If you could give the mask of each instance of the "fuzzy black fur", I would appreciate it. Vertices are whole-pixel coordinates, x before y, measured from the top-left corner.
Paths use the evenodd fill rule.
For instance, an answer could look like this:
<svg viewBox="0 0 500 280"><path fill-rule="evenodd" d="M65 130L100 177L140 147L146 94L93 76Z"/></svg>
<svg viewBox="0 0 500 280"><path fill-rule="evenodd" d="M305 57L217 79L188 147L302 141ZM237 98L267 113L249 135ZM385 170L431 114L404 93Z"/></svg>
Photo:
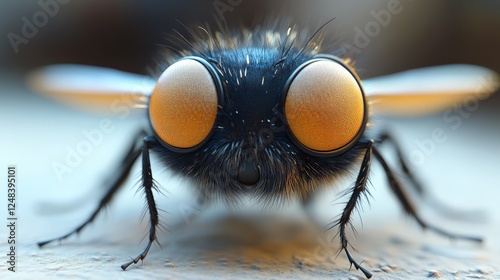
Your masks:
<svg viewBox="0 0 500 280"><path fill-rule="evenodd" d="M382 134L377 139L362 138L345 152L333 156L315 155L294 144L284 114L283 105L287 81L297 67L319 54L336 54L325 48L321 34L295 31L295 27L285 24L281 27L274 23L267 27L253 30L243 29L240 33L220 32L212 33L202 27L189 31L187 37L178 32L178 36L170 40L170 50L159 68L162 73L169 65L186 56L196 56L209 63L222 84L222 97L219 101L219 108L214 128L208 139L195 149L184 152L167 147L155 136L145 137L142 148L136 145L145 132L138 134L116 172L116 178L94 212L74 230L60 237L41 242L39 246L65 239L71 235L79 232L94 219L101 209L107 205L128 175L135 160L142 154L142 176L141 187L145 194L150 221L149 242L137 257L122 265L123 269L145 258L152 244L156 239L156 229L161 226L153 193L158 190L155 185L150 165L149 150L155 152L164 164L177 175L189 179L200 192L202 198L218 198L233 203L244 194L251 194L267 202L278 202L296 198L305 201L322 186L327 186L348 171L363 156L356 182L350 191L351 196L339 218L332 226L339 228L340 250L344 250L351 265L361 270L368 279L373 275L355 261L351 254L346 229L360 200L369 193L366 187L372 156L380 162L385 172L390 186L406 213L413 218L423 227L448 237L481 242L481 238L450 233L421 219L415 207L396 176L378 150L378 146L385 142L391 142L397 152L402 170L407 176L414 188L422 194L423 190L411 173L404 161L400 149L388 134ZM244 162L256 163L260 169L259 181L249 187L238 180L239 169ZM350 64L350 60L346 59L344 64ZM366 119L360 132L364 131Z"/></svg>
<svg viewBox="0 0 500 280"><path fill-rule="evenodd" d="M305 199L321 187L334 181L354 164L364 150L356 146L341 155L329 157L310 155L296 146L289 135L283 111L283 104L286 82L297 67L319 53L323 53L321 33L307 34L296 30L292 27L277 28L276 24L267 28L245 29L237 34L228 32L211 34L203 27L196 28L185 36L178 32L176 39L170 39L171 50L162 69L183 56L197 56L206 60L215 68L223 87L223 100L220 106L213 132L207 142L197 150L187 153L180 153L161 147L153 149L165 165L176 174L191 180L204 197L222 199L233 203L243 194L252 194L267 202L278 202L292 198ZM260 179L257 184L249 187L237 181L239 165L248 158L260 166Z"/></svg>

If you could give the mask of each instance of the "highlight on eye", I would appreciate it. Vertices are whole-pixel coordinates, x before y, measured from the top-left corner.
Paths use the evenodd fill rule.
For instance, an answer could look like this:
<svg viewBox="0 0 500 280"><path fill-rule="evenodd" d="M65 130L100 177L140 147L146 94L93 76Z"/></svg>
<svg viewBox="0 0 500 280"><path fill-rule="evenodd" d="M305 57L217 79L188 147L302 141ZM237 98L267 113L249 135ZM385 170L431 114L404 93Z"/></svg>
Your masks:
<svg viewBox="0 0 500 280"><path fill-rule="evenodd" d="M365 117L365 103L362 89L356 77L342 64L332 59L320 58L306 62L297 69L290 79L285 102L285 113L288 125L295 139L307 150L317 153L333 153L340 152L355 142L362 131Z"/></svg>
<svg viewBox="0 0 500 280"><path fill-rule="evenodd" d="M199 61L192 59L183 59L173 64L166 69L160 77L151 96L149 107L149 114L152 126L155 132L162 141L175 148L183 149L187 149L195 147L203 142L211 132L216 119L218 104L218 93L216 84L209 70Z"/></svg>

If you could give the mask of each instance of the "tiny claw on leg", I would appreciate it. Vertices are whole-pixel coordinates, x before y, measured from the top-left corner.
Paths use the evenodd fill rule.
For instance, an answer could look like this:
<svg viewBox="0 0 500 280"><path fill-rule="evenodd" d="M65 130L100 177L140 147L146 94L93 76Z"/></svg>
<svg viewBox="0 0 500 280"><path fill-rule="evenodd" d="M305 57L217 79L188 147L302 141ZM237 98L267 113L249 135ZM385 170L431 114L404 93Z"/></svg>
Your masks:
<svg viewBox="0 0 500 280"><path fill-rule="evenodd" d="M152 243L152 241L150 241L146 247L137 257L126 263L122 265L121 266L122 270L126 270L132 263L136 264L137 263L141 260L143 260L145 259L150 248Z"/></svg>
<svg viewBox="0 0 500 280"><path fill-rule="evenodd" d="M353 187L350 199L348 201L345 206L344 210L337 223L339 227L339 233L341 245L342 250L344 250L350 263L351 267L354 266L357 270L361 270L367 279L372 277L371 272L364 268L354 260L350 253L348 249L349 245L348 239L346 235L346 225L350 224L351 215L360 199L360 197L366 190L366 185L368 173L369 173L372 156L373 145L374 141L370 139L363 139L362 144L366 149L360 171L356 180L355 187Z"/></svg>
<svg viewBox="0 0 500 280"><path fill-rule="evenodd" d="M134 259L126 263L121 265L122 270L126 270L132 263L137 263L138 261L138 259Z"/></svg>
<svg viewBox="0 0 500 280"><path fill-rule="evenodd" d="M46 245L47 244L52 242L53 241L55 240L47 240L49 241L38 242L37 244L40 248Z"/></svg>
<svg viewBox="0 0 500 280"><path fill-rule="evenodd" d="M354 260L347 249L348 248L343 248L346 254L351 265L351 266L354 265L354 266L357 270L361 270L365 276L366 277L369 279L373 276L371 272L363 267Z"/></svg>
<svg viewBox="0 0 500 280"><path fill-rule="evenodd" d="M154 186L150 162L149 152L149 148L155 145L159 145L156 139L152 137L145 137L144 140L144 147L142 153L142 186L144 190L145 195L147 204L146 203L150 216L150 220L149 241L147 245L141 253L137 257L126 263L120 266L124 271L133 263L135 264L141 260L145 259L149 251L152 244L156 239L156 228L159 224L158 211L154 199L153 192Z"/></svg>
<svg viewBox="0 0 500 280"><path fill-rule="evenodd" d="M60 242L63 240L64 240L74 234L78 234L83 228L85 226L89 223L89 220L93 219L92 217L86 221L80 226L67 234L60 237L44 241L36 243L39 247L40 248L50 243L55 242Z"/></svg>

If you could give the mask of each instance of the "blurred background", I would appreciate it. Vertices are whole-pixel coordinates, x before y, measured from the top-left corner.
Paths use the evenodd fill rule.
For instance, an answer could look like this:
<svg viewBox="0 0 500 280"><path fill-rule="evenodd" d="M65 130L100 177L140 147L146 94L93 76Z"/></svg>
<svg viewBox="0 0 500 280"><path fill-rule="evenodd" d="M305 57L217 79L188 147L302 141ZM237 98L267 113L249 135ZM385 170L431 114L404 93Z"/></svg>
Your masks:
<svg viewBox="0 0 500 280"><path fill-rule="evenodd" d="M370 36L370 42L354 57L364 69L369 69L366 75L373 76L409 68L450 63L468 63L481 65L500 71L500 57L496 55L500 44L498 33L500 22L498 15L499 4L495 0L467 1L450 1L414 2L409 0L393 1L312 1L228 1L224 0L208 1L179 0L161 1L77 1L63 0L59 2L42 1L53 13L45 20L40 14L44 6L37 1L7 1L2 3L1 18L1 31L4 37L0 46L2 65L6 69L20 71L47 64L60 63L77 63L99 65L141 73L158 53L159 45L165 43L165 35L175 29L182 29L176 20L188 25L207 22L214 25L214 17L222 17L228 23L234 25L241 22L249 28L267 18L289 17L300 24L305 23L314 28L334 17L337 18L325 28L340 41L352 44L356 27L364 30L367 24L375 19L374 14L392 7L396 11L375 36ZM22 36L23 16L31 22L36 21L41 25L32 37L19 44L16 52L7 38L10 31ZM51 7L50 3L57 3L57 9Z"/></svg>
<svg viewBox="0 0 500 280"><path fill-rule="evenodd" d="M143 202L139 194L134 197L135 176L106 214L100 216L91 230L84 231L80 239L67 246L37 250L34 242L66 232L92 209L106 179L137 128L146 121L140 116L97 115L62 105L35 94L23 83L27 72L39 66L60 63L72 63L102 66L148 75L146 68L154 66L168 35L175 29L183 29L177 20L188 26L206 22L215 26L214 18L222 17L227 26L254 26L265 19L285 17L314 29L334 17L334 21L325 27L327 35L334 36L341 46L352 46L350 53L356 63L362 79L419 67L456 63L477 64L500 72L500 2L495 0L418 1L404 0L351 1L229 0L109 1L42 0L38 1L0 1L0 158L0 166L17 165L19 177L18 194L20 223L21 257L20 269L43 275L57 271L65 277L90 262L121 277L117 264L140 251L145 243L137 244L145 232L133 233L129 229L137 227ZM442 114L409 119L377 119L395 134L410 158L413 152L423 152L420 144L431 138L434 129L442 129L447 137L445 143L436 143L431 152L425 154L424 161L413 165L431 193L453 207L465 210L482 210L487 213L486 223L451 223L450 227L456 231L493 237L500 233L500 208L497 204L500 188L496 175L500 166L500 109L500 95L496 93L459 117L460 125L455 127L444 121ZM382 267L394 264L392 276L409 271L424 278L428 270L437 269L451 276L456 271L489 279L499 278L500 244L490 237L484 247L465 246L457 250L445 240L427 232L425 236L411 220L403 219L400 208L386 187L380 168L374 165L372 200L370 211L362 212L364 228L360 229L360 220L355 220L360 236L357 246L370 269L385 273ZM145 265L153 275L173 266L179 269L169 271L182 280L189 270L204 276L205 269L220 269L229 261L212 264L185 265L177 256L191 244L211 243L211 234L199 236L191 232L174 235L184 246L154 249ZM182 223L186 209L192 209L192 194L187 191L183 182L169 180L168 171L161 171L158 179L170 194L159 198L168 214L166 220ZM84 132L96 129L102 120L110 120L114 128L70 171L59 177L54 170L54 163L64 163L68 154L86 139ZM357 271L348 272L348 265L342 254L334 265L326 264L316 267L314 258L299 258L298 264L279 266L280 273L308 278L308 269L319 268L321 273L314 272L314 276L329 278L336 272L358 275ZM336 194L331 194L318 202L317 214L324 225L341 211L331 204ZM245 262L245 269L230 272L265 278L260 272L272 269L261 262L256 268ZM257 254L243 241L236 239L244 252L256 257L247 262L273 259L273 252ZM300 240L277 234L306 252L315 251L316 242L304 249ZM369 27L374 28L362 45L356 43L357 34ZM433 213L426 216L435 223L449 225ZM391 17L383 22L376 16L388 11ZM0 194L3 215L6 192ZM242 235L241 220L235 231ZM243 222L246 232L253 222ZM196 261L196 252L185 258ZM342 189L348 188L351 181L345 180ZM0 234L4 237L5 228L0 226ZM2 261L0 275L6 270ZM1 172L0 179L4 182L5 172ZM383 149L391 156L392 149ZM257 244L265 249L269 244ZM399 248L391 252L388 246ZM253 230L262 234L256 225ZM283 259L291 257L283 252ZM72 258L73 265L66 264ZM302 213L296 209L291 213Z"/></svg>

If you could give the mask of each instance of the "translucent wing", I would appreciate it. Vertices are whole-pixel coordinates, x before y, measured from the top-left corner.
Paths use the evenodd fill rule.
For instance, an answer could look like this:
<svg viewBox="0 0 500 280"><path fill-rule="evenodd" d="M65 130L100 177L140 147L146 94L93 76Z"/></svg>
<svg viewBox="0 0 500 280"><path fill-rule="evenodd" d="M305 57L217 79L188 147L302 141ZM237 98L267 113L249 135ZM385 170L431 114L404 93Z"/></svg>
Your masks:
<svg viewBox="0 0 500 280"><path fill-rule="evenodd" d="M389 75L363 80L363 86L369 102L371 113L406 116L422 115L442 111L455 105L463 103L471 99L477 100L486 98L492 93L496 91L499 85L498 76L494 71L483 67L470 65L445 65L411 70Z"/></svg>
<svg viewBox="0 0 500 280"><path fill-rule="evenodd" d="M484 99L498 88L499 84L497 74L493 71L483 67L468 65L447 65L409 70L394 74L363 80L364 89L370 104L371 113L412 116L438 112L457 104L463 103L470 99ZM30 74L28 80L31 87L36 91L55 99L75 105L93 108L108 109L115 102L125 102L135 108L145 108L149 96L153 91L156 81L150 77L129 73L107 68L69 64L67 65L53 65L42 68Z"/></svg>
<svg viewBox="0 0 500 280"><path fill-rule="evenodd" d="M156 81L150 77L129 73L107 68L81 65L62 64L60 65L53 65L44 67L33 72L28 77L28 83L34 90L57 100L79 106L88 107L92 109L108 109L116 102L125 102L132 107L139 108L145 108L149 96L153 91Z"/></svg>

